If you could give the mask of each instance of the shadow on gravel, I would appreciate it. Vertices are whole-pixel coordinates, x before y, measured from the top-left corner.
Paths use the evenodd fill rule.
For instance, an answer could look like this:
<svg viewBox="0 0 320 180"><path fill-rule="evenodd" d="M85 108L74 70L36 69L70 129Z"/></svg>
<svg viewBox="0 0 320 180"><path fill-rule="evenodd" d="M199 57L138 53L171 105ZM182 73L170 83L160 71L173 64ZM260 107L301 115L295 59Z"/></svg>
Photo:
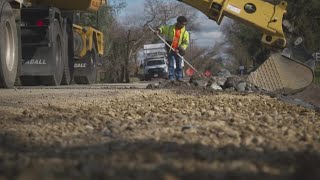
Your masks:
<svg viewBox="0 0 320 180"><path fill-rule="evenodd" d="M281 151L273 150L267 147L260 151L253 150L246 147L227 146L222 148L216 148L199 144L179 144L172 142L160 142L152 140L113 141L104 143L100 145L64 148L57 146L48 147L25 144L20 140L9 134L2 134L0 137L0 176L10 179L125 179L169 179L181 179L185 180L192 179L218 179L226 180L241 179L245 180L268 179L277 179L282 180L291 179L298 180L302 179L309 180L316 180L320 179L320 156L318 153Z"/></svg>

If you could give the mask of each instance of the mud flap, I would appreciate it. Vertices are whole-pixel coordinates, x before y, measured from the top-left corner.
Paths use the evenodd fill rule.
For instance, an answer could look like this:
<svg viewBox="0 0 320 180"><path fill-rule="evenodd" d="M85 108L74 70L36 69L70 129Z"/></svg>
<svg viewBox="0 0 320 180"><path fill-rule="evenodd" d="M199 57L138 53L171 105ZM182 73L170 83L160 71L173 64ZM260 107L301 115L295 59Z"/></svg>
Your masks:
<svg viewBox="0 0 320 180"><path fill-rule="evenodd" d="M28 51L32 54L31 57L25 55L29 53L23 52L25 60L24 58L22 65L20 77L21 84L25 86L34 86L38 85L47 84L42 82L43 81L47 78L52 77L53 73L54 75L56 70L55 67L56 65L54 59L49 57L53 56L51 48L45 47L39 47L37 48L26 48L22 50L24 51Z"/></svg>
<svg viewBox="0 0 320 180"><path fill-rule="evenodd" d="M74 79L75 83L80 84L94 84L96 81L97 71L96 62L97 58L97 54L95 49L94 47L92 52L88 52L86 56L83 58L76 61L74 65Z"/></svg>
<svg viewBox="0 0 320 180"><path fill-rule="evenodd" d="M293 94L303 90L307 87L313 82L314 78L314 73L311 68L304 64L294 60L281 55L280 53L275 53L270 56L255 72L251 73L248 77L248 81L256 86L265 90L282 94Z"/></svg>
<svg viewBox="0 0 320 180"><path fill-rule="evenodd" d="M22 70L21 75L24 76L49 76L55 73L55 69L51 67L55 67L55 61L48 57L52 57L53 55L51 52L51 48L45 47L39 47L37 48L25 48L23 51L24 58L22 66ZM31 56L27 55L30 53Z"/></svg>
<svg viewBox="0 0 320 180"><path fill-rule="evenodd" d="M56 86L60 85L61 79L62 79L62 62L56 62L55 57L58 53L57 51L55 55L55 50L52 50L52 47L39 47L35 48L26 48L22 50L24 51L28 51L32 54L31 57L25 55L29 53L23 53L24 55L24 59L22 65L21 73L20 78L22 85L41 85L39 84L46 85ZM37 79L37 82L31 83L29 82L33 82L29 79ZM61 76L61 77L58 77L58 80L55 80L56 76Z"/></svg>
<svg viewBox="0 0 320 180"><path fill-rule="evenodd" d="M51 38L49 46L45 46L41 47L37 46L29 47L24 47L22 50L22 56L23 60L20 78L22 85L38 85L43 84L41 85L57 86L61 84L64 64L63 60L63 56L65 48L64 47L61 30L59 24L59 22L55 19L51 26L51 29L49 28ZM34 79L38 82L32 82L32 79Z"/></svg>

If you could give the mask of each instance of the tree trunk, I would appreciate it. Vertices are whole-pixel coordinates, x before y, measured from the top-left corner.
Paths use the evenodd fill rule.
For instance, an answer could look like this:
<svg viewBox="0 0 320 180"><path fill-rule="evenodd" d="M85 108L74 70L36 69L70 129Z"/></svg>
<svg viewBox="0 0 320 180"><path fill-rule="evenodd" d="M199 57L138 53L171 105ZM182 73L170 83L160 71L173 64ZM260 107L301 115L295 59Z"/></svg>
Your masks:
<svg viewBox="0 0 320 180"><path fill-rule="evenodd" d="M127 64L125 71L125 81L126 83L130 83L130 80L129 75L130 77L129 72L128 66Z"/></svg>
<svg viewBox="0 0 320 180"><path fill-rule="evenodd" d="M124 74L125 72L124 76L125 80L126 83L130 83L129 73L128 64L130 56L130 42L131 30L128 31L127 41L127 45L125 61L124 66Z"/></svg>
<svg viewBox="0 0 320 180"><path fill-rule="evenodd" d="M120 81L120 83L123 83L124 82L125 72L125 67L123 64L121 67Z"/></svg>

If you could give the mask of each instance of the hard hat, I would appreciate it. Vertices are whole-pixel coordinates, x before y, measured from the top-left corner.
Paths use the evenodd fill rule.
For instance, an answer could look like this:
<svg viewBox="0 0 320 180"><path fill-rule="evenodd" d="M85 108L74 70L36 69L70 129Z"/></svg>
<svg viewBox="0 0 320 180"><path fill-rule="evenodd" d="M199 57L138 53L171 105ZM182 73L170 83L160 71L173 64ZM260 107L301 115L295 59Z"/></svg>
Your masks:
<svg viewBox="0 0 320 180"><path fill-rule="evenodd" d="M187 18L184 16L180 16L177 18L177 22L188 22Z"/></svg>

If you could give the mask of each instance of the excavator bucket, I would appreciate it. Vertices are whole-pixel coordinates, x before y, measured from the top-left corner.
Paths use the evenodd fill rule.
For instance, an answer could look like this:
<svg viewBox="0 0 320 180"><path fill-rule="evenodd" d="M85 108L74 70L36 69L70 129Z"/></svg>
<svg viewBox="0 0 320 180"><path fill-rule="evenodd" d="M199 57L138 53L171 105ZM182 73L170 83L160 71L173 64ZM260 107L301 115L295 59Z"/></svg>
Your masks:
<svg viewBox="0 0 320 180"><path fill-rule="evenodd" d="M284 56L279 53L275 53L270 56L257 70L251 73L248 77L248 81L254 85L268 91L274 92L282 94L293 94L303 90L307 87L313 82L314 78L314 73L312 69L308 66L295 60L289 58Z"/></svg>

